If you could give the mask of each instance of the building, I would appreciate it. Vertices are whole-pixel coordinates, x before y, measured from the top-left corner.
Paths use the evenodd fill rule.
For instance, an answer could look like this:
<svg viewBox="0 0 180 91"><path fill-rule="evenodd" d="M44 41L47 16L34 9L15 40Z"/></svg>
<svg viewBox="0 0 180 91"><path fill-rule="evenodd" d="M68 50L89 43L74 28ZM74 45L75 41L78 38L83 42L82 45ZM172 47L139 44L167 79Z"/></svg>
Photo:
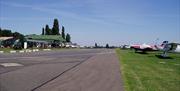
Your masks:
<svg viewBox="0 0 180 91"><path fill-rule="evenodd" d="M15 44L16 40L14 37L0 37L0 46L1 48L6 47L11 47Z"/></svg>
<svg viewBox="0 0 180 91"><path fill-rule="evenodd" d="M27 42L28 42L28 47L40 47L44 48L51 47L62 47L62 46L66 41L67 40L63 39L61 35L28 35L25 37Z"/></svg>

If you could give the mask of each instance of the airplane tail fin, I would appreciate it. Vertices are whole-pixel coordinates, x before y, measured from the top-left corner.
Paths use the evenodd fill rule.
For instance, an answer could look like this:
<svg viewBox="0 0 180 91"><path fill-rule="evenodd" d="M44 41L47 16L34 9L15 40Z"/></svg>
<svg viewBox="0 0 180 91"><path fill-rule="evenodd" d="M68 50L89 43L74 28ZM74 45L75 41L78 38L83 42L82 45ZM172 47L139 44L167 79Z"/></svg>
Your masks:
<svg viewBox="0 0 180 91"><path fill-rule="evenodd" d="M160 45L162 46L166 46L164 45L168 44L168 41L163 41L164 42Z"/></svg>
<svg viewBox="0 0 180 91"><path fill-rule="evenodd" d="M155 48L158 50L163 50L166 44L167 46L168 42L169 41L163 41L161 45L155 45Z"/></svg>

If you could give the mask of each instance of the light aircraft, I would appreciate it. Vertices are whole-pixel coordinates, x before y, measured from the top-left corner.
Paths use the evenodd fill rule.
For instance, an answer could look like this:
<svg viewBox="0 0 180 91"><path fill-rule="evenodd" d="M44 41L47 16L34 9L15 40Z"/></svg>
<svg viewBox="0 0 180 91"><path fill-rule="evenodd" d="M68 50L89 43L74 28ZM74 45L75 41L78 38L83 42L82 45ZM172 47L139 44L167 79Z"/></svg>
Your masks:
<svg viewBox="0 0 180 91"><path fill-rule="evenodd" d="M146 44L138 45L131 45L131 48L135 50L135 52L141 51L139 52L146 53L148 51L163 51L163 54L160 56L165 57L167 57L167 52L180 53L180 43L168 43L168 41L162 41L164 42L160 45L150 45Z"/></svg>
<svg viewBox="0 0 180 91"><path fill-rule="evenodd" d="M164 57L167 57L167 52L174 52L172 53L176 52L174 53L180 53L180 43L168 43L168 41L164 41L162 45L158 46L156 45L154 46L158 49L157 50L163 51L163 54L160 56Z"/></svg>
<svg viewBox="0 0 180 91"><path fill-rule="evenodd" d="M145 44L137 45L131 45L130 48L135 50L135 52L141 51L139 52L146 53L148 51L156 51L157 49L154 45L150 45L143 43Z"/></svg>

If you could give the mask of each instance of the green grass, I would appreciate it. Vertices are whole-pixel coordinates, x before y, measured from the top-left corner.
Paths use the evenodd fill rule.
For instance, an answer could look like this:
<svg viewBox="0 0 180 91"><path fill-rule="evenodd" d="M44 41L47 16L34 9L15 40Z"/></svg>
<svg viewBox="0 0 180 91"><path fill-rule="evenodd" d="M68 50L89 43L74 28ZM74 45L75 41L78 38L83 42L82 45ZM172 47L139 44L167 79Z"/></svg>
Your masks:
<svg viewBox="0 0 180 91"><path fill-rule="evenodd" d="M157 52L151 52L147 54L144 54L134 53L134 51L130 50L123 50L117 49L116 51L120 61L122 76L123 78L125 91L180 91L180 54L178 54L168 53L169 56L173 58L174 59L160 59L155 56L156 55L161 53Z"/></svg>
<svg viewBox="0 0 180 91"><path fill-rule="evenodd" d="M5 51L3 52L7 53L12 50L14 49L6 48L0 48L0 51Z"/></svg>

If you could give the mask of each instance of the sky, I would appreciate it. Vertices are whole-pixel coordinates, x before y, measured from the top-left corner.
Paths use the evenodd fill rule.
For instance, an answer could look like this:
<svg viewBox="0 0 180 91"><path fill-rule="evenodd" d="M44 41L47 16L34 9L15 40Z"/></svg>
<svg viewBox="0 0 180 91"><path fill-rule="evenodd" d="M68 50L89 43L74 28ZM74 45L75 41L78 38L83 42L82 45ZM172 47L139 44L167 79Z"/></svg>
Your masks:
<svg viewBox="0 0 180 91"><path fill-rule="evenodd" d="M164 40L167 40L171 42L180 42L180 0L0 0L0 27L3 29L8 29L22 33L26 35L29 34L41 34L43 28L47 23L52 29L54 17L55 18L59 19L60 29L62 25L65 27L65 32L70 34L72 38L72 41L81 45L88 45L94 46L95 42L100 45L104 45L107 43L110 45L114 45L118 46L124 44L136 44L147 43L149 44L160 43Z"/></svg>

